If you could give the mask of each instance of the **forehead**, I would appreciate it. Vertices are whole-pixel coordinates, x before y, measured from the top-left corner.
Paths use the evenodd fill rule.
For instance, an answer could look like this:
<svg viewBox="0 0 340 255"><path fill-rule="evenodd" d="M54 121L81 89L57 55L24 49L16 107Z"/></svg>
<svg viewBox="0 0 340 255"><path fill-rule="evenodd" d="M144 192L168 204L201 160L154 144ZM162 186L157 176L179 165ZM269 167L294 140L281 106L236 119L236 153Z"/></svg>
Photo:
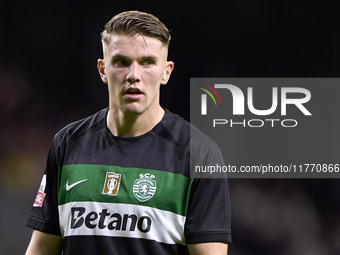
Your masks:
<svg viewBox="0 0 340 255"><path fill-rule="evenodd" d="M104 54L115 55L117 54L129 56L130 57L136 55L162 55L167 54L167 47L159 40L155 38L144 36L137 34L133 35L111 35L110 40L108 44L104 43Z"/></svg>

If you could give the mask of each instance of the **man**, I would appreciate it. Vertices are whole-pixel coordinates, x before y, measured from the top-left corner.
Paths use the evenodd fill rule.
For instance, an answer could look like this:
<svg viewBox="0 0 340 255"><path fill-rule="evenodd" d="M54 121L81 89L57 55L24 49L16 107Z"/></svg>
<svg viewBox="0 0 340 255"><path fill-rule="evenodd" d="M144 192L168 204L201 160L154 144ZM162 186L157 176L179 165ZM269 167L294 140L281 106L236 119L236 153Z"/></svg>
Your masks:
<svg viewBox="0 0 340 255"><path fill-rule="evenodd" d="M109 95L109 107L83 120L71 124L63 129L55 136L49 154L46 169L27 225L35 229L26 254L73 254L227 254L228 244L231 240L230 231L230 212L228 187L225 179L190 179L190 166L191 162L211 163L215 160L222 164L220 154L214 143L201 138L202 134L194 128L195 139L190 139L189 131L190 125L180 117L161 107L159 103L160 84L167 84L175 64L167 59L170 36L168 29L153 15L136 11L119 13L107 23L102 34L102 41L104 58L98 60L98 68L102 81L108 85ZM190 143L195 144L193 151L188 150Z"/></svg>

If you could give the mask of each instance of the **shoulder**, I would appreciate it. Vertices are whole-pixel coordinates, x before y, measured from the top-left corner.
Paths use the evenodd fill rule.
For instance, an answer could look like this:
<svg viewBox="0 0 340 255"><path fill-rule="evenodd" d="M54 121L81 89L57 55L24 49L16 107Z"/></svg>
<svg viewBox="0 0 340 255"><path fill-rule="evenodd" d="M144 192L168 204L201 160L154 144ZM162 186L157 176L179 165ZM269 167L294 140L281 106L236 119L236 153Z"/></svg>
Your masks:
<svg viewBox="0 0 340 255"><path fill-rule="evenodd" d="M219 150L217 145L214 140L202 132L197 128L184 119L178 115L173 113L168 110L167 109L165 115L161 123L166 130L170 133L177 145L182 146L187 148L190 152L191 157L197 158L201 158L201 156L206 154L210 151Z"/></svg>
<svg viewBox="0 0 340 255"><path fill-rule="evenodd" d="M59 143L66 142L70 139L84 135L88 134L90 132L94 132L103 129L105 126L105 120L108 109L109 108L105 108L90 116L80 120L71 123L63 128L55 135L54 140L55 143Z"/></svg>
<svg viewBox="0 0 340 255"><path fill-rule="evenodd" d="M174 142L180 146L186 146L188 143L190 139L190 123L188 122L183 118L178 115L171 112L167 109L165 109L165 114L161 122L161 126L170 134L173 139Z"/></svg>

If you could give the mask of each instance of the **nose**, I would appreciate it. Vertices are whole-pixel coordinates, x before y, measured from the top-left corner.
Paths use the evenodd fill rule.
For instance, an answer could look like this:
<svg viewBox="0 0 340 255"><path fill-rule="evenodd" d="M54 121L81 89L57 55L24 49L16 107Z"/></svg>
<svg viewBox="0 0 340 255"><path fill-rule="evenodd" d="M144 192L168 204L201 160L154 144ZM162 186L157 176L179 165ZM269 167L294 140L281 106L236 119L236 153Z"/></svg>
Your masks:
<svg viewBox="0 0 340 255"><path fill-rule="evenodd" d="M130 69L128 74L126 78L129 83L132 84L138 82L140 82L140 76L138 63L133 62L130 66Z"/></svg>

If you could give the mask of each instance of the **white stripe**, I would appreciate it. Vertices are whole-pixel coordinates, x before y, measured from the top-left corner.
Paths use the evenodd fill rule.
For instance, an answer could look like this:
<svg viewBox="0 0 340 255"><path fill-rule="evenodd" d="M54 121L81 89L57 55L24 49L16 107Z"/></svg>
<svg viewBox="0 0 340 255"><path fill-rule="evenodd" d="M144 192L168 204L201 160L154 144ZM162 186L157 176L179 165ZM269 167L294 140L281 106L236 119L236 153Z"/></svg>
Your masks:
<svg viewBox="0 0 340 255"><path fill-rule="evenodd" d="M207 96L206 94L202 94L201 97L201 115L207 115Z"/></svg>
<svg viewBox="0 0 340 255"><path fill-rule="evenodd" d="M122 237L141 238L169 244L178 244L185 245L184 228L186 217L167 211L145 206L138 205L90 202L72 202L58 206L59 212L60 227L63 236L71 236L86 235L101 236ZM128 221L126 230L108 229L108 224L117 219L116 217L110 218L113 213L117 213L121 215L122 219L124 214L130 215L134 213L137 217L137 222L142 217L149 217L151 220L150 230L146 234L138 229L137 224L134 231L130 231L131 218ZM107 209L107 211L110 215L106 217L104 222L105 228L101 230L98 226L100 217L99 213L101 213L103 209ZM95 212L98 217L94 220L95 215L92 214L91 224L97 226L94 228L88 228L85 224L85 217L91 212ZM76 208L79 207L85 208L86 211L80 216L78 212L74 214L73 227L71 229L72 219L72 215L71 208ZM76 222L82 223L80 227L74 228ZM143 228L145 231L146 227L147 221L143 221ZM123 219L121 224L123 224Z"/></svg>
<svg viewBox="0 0 340 255"><path fill-rule="evenodd" d="M44 193L45 192L46 182L46 174L44 174L40 185L39 190Z"/></svg>

